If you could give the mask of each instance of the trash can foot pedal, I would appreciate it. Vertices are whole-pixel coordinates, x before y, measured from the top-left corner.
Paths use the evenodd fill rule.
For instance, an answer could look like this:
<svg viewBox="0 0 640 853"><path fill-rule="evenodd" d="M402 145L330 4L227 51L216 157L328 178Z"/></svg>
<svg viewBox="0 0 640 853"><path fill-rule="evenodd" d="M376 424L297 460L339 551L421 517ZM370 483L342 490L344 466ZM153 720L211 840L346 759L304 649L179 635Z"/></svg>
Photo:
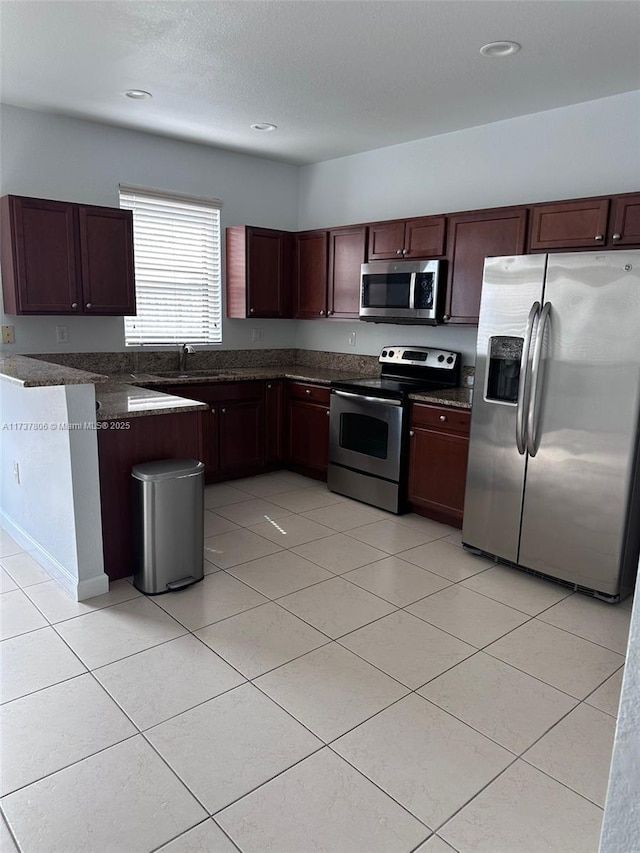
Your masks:
<svg viewBox="0 0 640 853"><path fill-rule="evenodd" d="M167 583L166 587L168 591L174 591L193 584L204 578L197 578L191 575L187 577Z"/></svg>

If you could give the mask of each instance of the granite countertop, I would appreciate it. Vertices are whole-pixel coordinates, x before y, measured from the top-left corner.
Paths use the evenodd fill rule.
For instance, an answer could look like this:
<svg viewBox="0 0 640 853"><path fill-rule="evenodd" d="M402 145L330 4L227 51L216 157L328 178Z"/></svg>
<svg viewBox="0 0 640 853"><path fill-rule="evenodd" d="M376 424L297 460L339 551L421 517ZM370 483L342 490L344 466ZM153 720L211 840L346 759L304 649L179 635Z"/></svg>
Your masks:
<svg viewBox="0 0 640 853"><path fill-rule="evenodd" d="M0 378L25 387L36 387L102 383L108 381L108 377L100 374L84 371L18 355L16 356L0 357Z"/></svg>
<svg viewBox="0 0 640 853"><path fill-rule="evenodd" d="M207 404L185 398L124 384L110 382L96 389L99 406L96 417L98 421L105 421L144 416L179 413L207 409Z"/></svg>
<svg viewBox="0 0 640 853"><path fill-rule="evenodd" d="M329 385L333 380L354 378L362 374L347 371L298 365L288 365L284 366L266 367L229 368L194 371L185 376L147 373L118 373L110 376L110 381L135 385L186 385L201 383L214 383L274 379L289 379L318 384Z"/></svg>
<svg viewBox="0 0 640 853"><path fill-rule="evenodd" d="M458 408L467 409L471 409L473 397L473 387L458 387L456 388L436 391L432 391L427 393L417 393L409 395L412 401L443 405Z"/></svg>

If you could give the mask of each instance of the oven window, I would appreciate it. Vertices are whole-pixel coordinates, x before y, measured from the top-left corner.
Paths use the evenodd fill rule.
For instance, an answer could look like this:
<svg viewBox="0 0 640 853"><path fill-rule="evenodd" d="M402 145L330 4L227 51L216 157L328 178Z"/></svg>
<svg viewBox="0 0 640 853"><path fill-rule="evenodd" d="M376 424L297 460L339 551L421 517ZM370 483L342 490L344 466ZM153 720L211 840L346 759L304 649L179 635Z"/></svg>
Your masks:
<svg viewBox="0 0 640 853"><path fill-rule="evenodd" d="M410 304L411 273L386 273L384 274L365 274L363 277L362 308L401 308L408 309Z"/></svg>
<svg viewBox="0 0 640 853"><path fill-rule="evenodd" d="M388 424L384 421L370 416L353 413L342 413L340 420L340 448L353 451L381 459L386 459L388 454Z"/></svg>

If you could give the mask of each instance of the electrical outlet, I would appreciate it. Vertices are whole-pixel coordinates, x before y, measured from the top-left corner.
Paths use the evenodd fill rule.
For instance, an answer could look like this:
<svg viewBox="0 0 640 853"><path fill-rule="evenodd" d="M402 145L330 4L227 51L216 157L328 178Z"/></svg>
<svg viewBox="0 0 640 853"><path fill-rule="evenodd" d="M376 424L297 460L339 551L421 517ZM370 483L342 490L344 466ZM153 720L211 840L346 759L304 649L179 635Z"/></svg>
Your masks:
<svg viewBox="0 0 640 853"><path fill-rule="evenodd" d="M1 325L1 338L2 344L15 344L15 331L13 325Z"/></svg>
<svg viewBox="0 0 640 853"><path fill-rule="evenodd" d="M348 345L354 347L356 346L356 333L357 332L353 331L348 333Z"/></svg>
<svg viewBox="0 0 640 853"><path fill-rule="evenodd" d="M252 341L255 342L259 342L263 340L263 329L259 328L254 328L252 331Z"/></svg>
<svg viewBox="0 0 640 853"><path fill-rule="evenodd" d="M19 463L16 461L13 466L13 472L15 481L16 480L17 484L20 484L20 474Z"/></svg>
<svg viewBox="0 0 640 853"><path fill-rule="evenodd" d="M55 326L56 334L56 343L69 343L68 327L64 326Z"/></svg>

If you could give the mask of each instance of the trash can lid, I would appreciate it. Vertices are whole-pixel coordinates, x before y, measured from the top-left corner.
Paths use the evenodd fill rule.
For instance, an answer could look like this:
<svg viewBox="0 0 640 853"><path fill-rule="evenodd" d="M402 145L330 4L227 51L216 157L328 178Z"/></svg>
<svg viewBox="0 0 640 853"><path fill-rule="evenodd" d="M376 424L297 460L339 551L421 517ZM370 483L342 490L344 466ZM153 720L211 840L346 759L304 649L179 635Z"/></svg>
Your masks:
<svg viewBox="0 0 640 853"><path fill-rule="evenodd" d="M204 464L198 460L192 459L166 459L139 464L132 467L132 477L139 480L146 481L154 481L179 478L204 472Z"/></svg>

